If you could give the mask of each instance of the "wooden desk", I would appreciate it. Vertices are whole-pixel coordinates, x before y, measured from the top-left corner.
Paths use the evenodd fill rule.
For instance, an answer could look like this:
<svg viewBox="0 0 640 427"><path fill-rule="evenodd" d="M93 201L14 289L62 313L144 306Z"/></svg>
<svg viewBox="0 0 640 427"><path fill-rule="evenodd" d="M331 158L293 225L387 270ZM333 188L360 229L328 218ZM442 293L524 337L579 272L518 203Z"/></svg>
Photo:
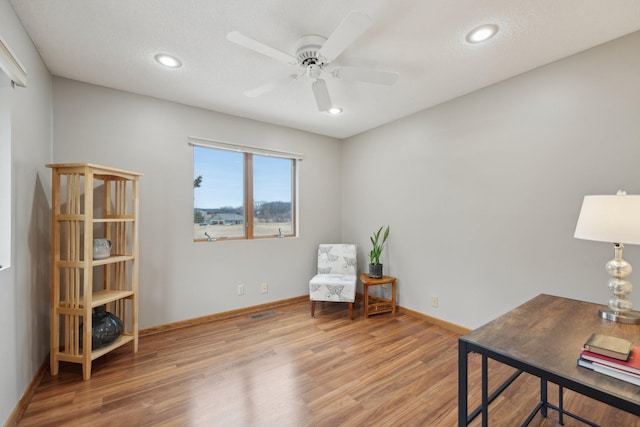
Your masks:
<svg viewBox="0 0 640 427"><path fill-rule="evenodd" d="M567 388L630 413L640 416L640 387L578 366L576 362L583 344L593 332L625 338L636 344L640 344L640 328L636 325L629 325L608 321L601 318L598 312L600 305L547 295L540 295L489 323L459 338L459 355L458 426L465 426L481 412L483 425L487 427L489 418L489 404L523 371L540 378L540 401L523 425L527 425L539 411L546 418L548 408L557 411L561 424L564 414L591 425L595 425L576 415L564 410L562 406L562 389ZM469 415L467 382L468 366L468 355L471 351L482 355L482 404ZM489 396L487 357L516 368L516 373ZM547 402L547 381L557 384L560 388L559 405L555 406Z"/></svg>
<svg viewBox="0 0 640 427"><path fill-rule="evenodd" d="M395 313L396 309L396 278L391 276L384 276L380 278L371 278L365 273L360 274L360 281L362 282L364 291L364 317L366 318L373 314L385 313L390 312ZM382 285L384 284L392 284L391 295L391 299L376 298L377 302L371 303L369 301L369 286Z"/></svg>

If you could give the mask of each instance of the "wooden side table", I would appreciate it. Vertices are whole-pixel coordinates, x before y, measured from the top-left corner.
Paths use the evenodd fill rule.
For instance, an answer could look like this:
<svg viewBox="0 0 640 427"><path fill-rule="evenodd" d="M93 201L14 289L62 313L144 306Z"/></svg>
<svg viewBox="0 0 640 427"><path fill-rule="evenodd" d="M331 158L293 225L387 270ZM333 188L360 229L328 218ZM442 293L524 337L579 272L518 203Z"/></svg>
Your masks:
<svg viewBox="0 0 640 427"><path fill-rule="evenodd" d="M364 291L364 317L366 318L373 314L386 313L388 312L395 313L396 309L396 278L391 276L384 276L380 278L371 278L365 273L360 274L360 281L362 282ZM369 286L381 285L384 284L392 284L391 299L377 299L377 302L371 303L369 301Z"/></svg>

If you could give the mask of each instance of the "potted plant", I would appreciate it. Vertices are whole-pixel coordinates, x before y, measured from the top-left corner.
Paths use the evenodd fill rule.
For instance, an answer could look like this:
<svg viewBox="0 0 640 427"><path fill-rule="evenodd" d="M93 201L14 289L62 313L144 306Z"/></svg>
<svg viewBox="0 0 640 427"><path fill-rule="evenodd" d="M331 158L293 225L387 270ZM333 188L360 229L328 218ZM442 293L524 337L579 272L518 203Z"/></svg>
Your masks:
<svg viewBox="0 0 640 427"><path fill-rule="evenodd" d="M380 256L382 252L385 243L389 235L389 227L388 225L382 236L382 240L380 240L381 234L384 227L385 226L381 226L370 238L372 244L372 248L370 252L369 277L376 278L380 278L383 276L382 272L383 266L380 262Z"/></svg>

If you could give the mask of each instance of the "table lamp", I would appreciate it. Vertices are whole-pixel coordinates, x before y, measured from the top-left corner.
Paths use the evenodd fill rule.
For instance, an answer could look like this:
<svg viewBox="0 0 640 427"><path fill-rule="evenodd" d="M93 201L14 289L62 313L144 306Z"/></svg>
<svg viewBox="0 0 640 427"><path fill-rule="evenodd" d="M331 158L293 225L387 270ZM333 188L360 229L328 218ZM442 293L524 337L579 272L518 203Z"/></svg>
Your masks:
<svg viewBox="0 0 640 427"><path fill-rule="evenodd" d="M597 195L585 196L579 216L574 235L576 238L614 243L614 259L606 263L606 270L613 277L608 280L608 287L614 293L608 303L608 307L599 309L601 317L616 322L632 324L640 324L640 313L632 311L633 306L631 301L627 298L632 289L632 284L625 279L632 271L631 265L622 259L623 251L623 244L640 244L640 195L626 195L625 191L619 190L616 195Z"/></svg>

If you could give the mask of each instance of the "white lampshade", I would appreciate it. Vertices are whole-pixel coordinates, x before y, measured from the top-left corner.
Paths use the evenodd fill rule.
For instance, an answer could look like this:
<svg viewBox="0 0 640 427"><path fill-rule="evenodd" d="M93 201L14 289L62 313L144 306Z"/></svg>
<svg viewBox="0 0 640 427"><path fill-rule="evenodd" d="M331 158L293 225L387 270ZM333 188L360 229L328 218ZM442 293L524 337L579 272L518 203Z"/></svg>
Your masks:
<svg viewBox="0 0 640 427"><path fill-rule="evenodd" d="M620 191L617 195L599 195L585 196L575 230L574 237L582 239L624 244L640 244L640 195L627 195Z"/></svg>

